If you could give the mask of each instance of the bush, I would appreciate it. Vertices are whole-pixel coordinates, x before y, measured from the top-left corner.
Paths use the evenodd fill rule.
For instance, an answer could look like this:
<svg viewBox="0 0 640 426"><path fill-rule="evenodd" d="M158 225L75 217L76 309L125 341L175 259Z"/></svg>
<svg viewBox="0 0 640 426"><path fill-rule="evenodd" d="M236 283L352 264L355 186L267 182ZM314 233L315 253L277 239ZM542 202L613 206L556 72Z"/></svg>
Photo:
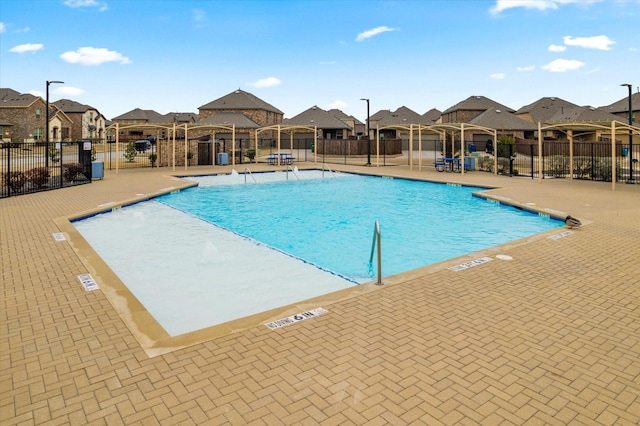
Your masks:
<svg viewBox="0 0 640 426"><path fill-rule="evenodd" d="M60 150L54 146L49 148L49 153L48 151L49 158L52 163L57 163L60 159Z"/></svg>
<svg viewBox="0 0 640 426"><path fill-rule="evenodd" d="M8 182L9 189L13 191L17 191L21 190L27 181L27 177L23 172L19 171L4 173L3 176L3 180Z"/></svg>
<svg viewBox="0 0 640 426"><path fill-rule="evenodd" d="M80 163L70 163L63 166L63 176L66 182L71 182L79 179L82 177L83 167Z"/></svg>
<svg viewBox="0 0 640 426"><path fill-rule="evenodd" d="M245 153L246 157L251 161L253 161L255 157L256 153L255 149L251 148L252 149L247 149Z"/></svg>
<svg viewBox="0 0 640 426"><path fill-rule="evenodd" d="M48 168L44 167L37 167L28 171L26 174L28 181L32 183L35 187L39 189L46 185L49 181L50 174Z"/></svg>
<svg viewBox="0 0 640 426"><path fill-rule="evenodd" d="M137 152L135 147L135 143L132 141L133 142L129 142L125 150L124 155L125 159L129 162L133 162L135 159Z"/></svg>
<svg viewBox="0 0 640 426"><path fill-rule="evenodd" d="M498 138L497 147L497 153L498 157L507 158L511 156L514 151L515 143L515 139L509 136L502 135Z"/></svg>

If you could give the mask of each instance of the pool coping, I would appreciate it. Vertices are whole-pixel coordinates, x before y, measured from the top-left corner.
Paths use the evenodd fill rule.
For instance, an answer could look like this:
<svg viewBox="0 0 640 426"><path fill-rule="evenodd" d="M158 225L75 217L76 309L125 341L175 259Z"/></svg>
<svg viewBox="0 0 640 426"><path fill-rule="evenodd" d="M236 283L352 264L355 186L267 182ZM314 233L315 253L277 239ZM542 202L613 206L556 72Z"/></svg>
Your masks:
<svg viewBox="0 0 640 426"><path fill-rule="evenodd" d="M460 265L480 266L478 259L500 259L495 257L514 248L558 235L558 228L516 240L384 278L382 286L370 281L345 289L262 312L175 336L170 335L127 287L77 230L71 222L153 199L163 195L197 186L198 182L188 181L194 175L175 174L170 175L180 179L181 184L164 188L152 193L142 194L119 202L105 203L94 208L54 219L56 225L91 276L142 348L150 358L169 353L190 346L220 338L253 327L260 326L318 308L330 309L331 304L353 298L382 288L386 285L396 285L447 269L453 270ZM546 208L537 208L494 193L508 188L473 185L453 181L447 182L416 178L407 178L391 175L348 172L340 172L376 177L401 179L432 183L484 188L480 191L474 191L471 195L562 221L568 213ZM583 226L592 223L588 220L583 220ZM213 173L209 175L226 175L230 173ZM303 170L318 170L315 166Z"/></svg>

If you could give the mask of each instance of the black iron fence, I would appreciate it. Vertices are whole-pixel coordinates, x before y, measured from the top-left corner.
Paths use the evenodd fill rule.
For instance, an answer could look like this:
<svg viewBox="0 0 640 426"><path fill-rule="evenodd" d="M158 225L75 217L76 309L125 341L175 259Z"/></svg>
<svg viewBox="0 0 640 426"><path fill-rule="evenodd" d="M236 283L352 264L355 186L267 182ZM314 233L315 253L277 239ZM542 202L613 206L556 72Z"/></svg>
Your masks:
<svg viewBox="0 0 640 426"><path fill-rule="evenodd" d="M118 144L113 141L102 142L94 144L94 156L96 160L104 163L105 169L114 170L117 168L130 168L153 167L158 166L158 155L157 144L155 140L140 139L138 140L120 140Z"/></svg>
<svg viewBox="0 0 640 426"><path fill-rule="evenodd" d="M567 178L611 182L612 178L612 143L598 142L574 142L572 154L568 142L554 142L544 141L542 145L542 178ZM477 153L477 170L493 172L496 162L499 174L540 178L540 160L538 144L529 144L517 143L515 144L498 144L496 152L484 153ZM616 169L616 181L625 179L629 174L633 164L633 174L638 178L637 161L638 153L632 156L625 145L618 143L615 147ZM497 154L497 162L492 156Z"/></svg>
<svg viewBox="0 0 640 426"><path fill-rule="evenodd" d="M92 158L91 143L82 141L80 142L49 143L48 148L44 142L10 143L0 143L0 198L37 192L88 183L92 181Z"/></svg>

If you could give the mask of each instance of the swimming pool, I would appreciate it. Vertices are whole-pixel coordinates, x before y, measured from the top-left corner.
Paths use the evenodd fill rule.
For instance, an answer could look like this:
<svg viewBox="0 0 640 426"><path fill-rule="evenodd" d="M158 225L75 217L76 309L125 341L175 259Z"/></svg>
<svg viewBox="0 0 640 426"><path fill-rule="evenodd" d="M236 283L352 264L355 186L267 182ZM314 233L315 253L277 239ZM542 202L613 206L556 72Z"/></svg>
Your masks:
<svg viewBox="0 0 640 426"><path fill-rule="evenodd" d="M383 253L382 270L385 277L531 235L559 226L561 222L473 197L477 188L339 173L305 172L191 177L200 184L196 187L74 222L77 229L169 334L174 336L350 287L373 279L369 258L375 220L381 223Z"/></svg>

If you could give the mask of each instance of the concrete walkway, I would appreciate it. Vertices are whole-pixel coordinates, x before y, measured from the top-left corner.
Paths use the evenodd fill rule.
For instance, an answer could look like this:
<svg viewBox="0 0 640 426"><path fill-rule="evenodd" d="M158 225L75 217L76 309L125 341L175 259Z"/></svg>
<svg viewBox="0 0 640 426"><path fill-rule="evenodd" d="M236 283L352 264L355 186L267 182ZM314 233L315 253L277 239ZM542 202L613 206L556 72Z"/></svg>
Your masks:
<svg viewBox="0 0 640 426"><path fill-rule="evenodd" d="M107 171L104 180L82 186L0 200L0 279L2 288L0 338L0 424L241 424L272 425L276 424L377 425L395 424L640 425L640 185L612 184L549 179L543 181L495 176L486 173L448 174L402 166L371 168L348 166L348 170L434 180L449 180L498 187L489 193L500 199L556 214L568 213L583 220L584 226L558 238L558 230L386 279L384 286L329 300L320 305L329 313L271 331L262 323L248 324L224 334L201 333L197 339L161 353L149 353L127 318L121 317L105 279L96 279L100 289L86 292L78 278L100 260L79 257L75 240L56 241L53 235L62 231L66 217L135 199L184 185L167 169ZM494 260L456 273L448 268L486 256ZM193 174L230 172L230 167L191 168ZM251 165L252 171L274 167Z"/></svg>

